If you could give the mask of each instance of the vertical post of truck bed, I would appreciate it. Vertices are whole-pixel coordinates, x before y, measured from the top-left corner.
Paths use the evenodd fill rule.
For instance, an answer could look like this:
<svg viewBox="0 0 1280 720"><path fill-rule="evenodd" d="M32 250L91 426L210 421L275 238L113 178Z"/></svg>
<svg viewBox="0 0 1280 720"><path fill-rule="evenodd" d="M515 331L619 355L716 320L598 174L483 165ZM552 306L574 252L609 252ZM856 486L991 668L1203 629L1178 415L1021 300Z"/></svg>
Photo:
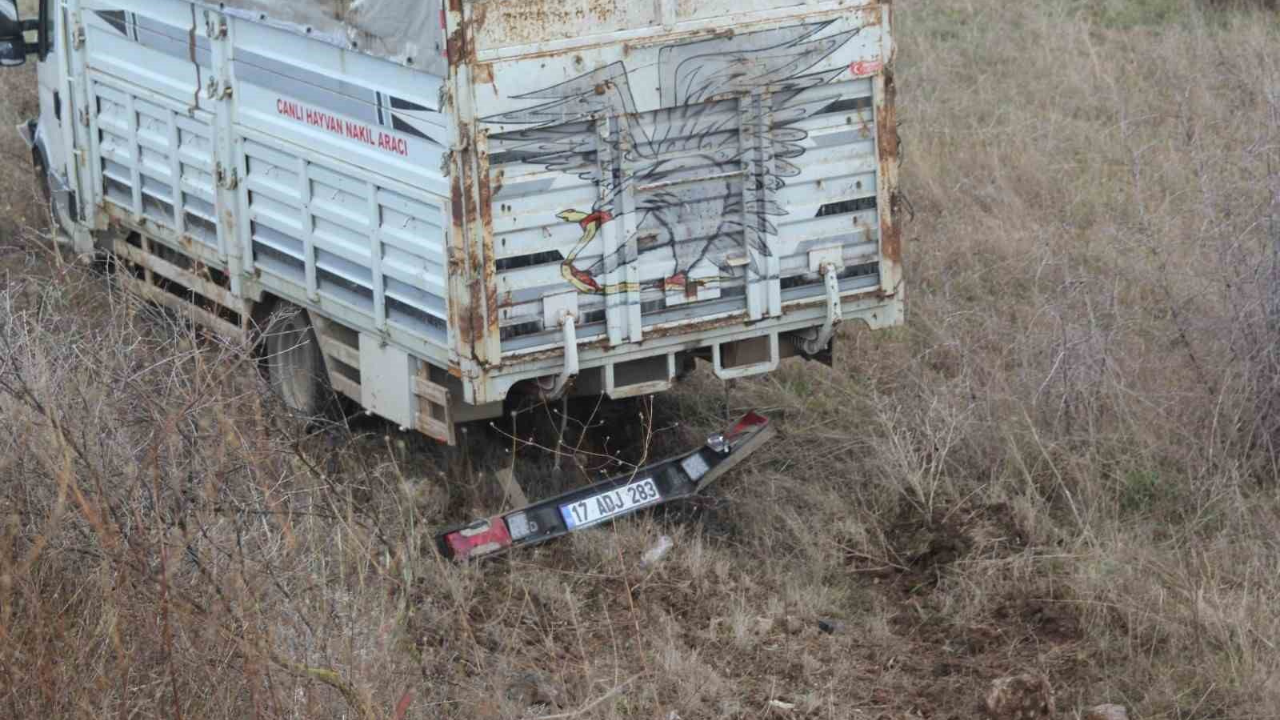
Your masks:
<svg viewBox="0 0 1280 720"><path fill-rule="evenodd" d="M491 217L488 168L484 138L475 126L472 68L474 38L468 16L469 10L462 0L445 0L446 45L449 62L449 88L450 110L454 116L451 133L451 227L448 239L448 269L450 277L450 312L453 343L458 355L466 403L481 404L494 400L489 394L487 375L489 368L501 363L500 337L497 326L496 291L490 233L484 220Z"/></svg>
<svg viewBox="0 0 1280 720"><path fill-rule="evenodd" d="M493 190L490 168L487 130L483 130L474 120L473 103L468 103L467 125L473 134L471 161L473 165L472 174L476 212L472 231L466 237L472 245L470 252L474 273L471 278L473 291L473 315L478 319L475 339L476 357L486 375L484 384L488 385L488 369L502 365L493 226ZM467 84L467 93L473 92L472 86ZM486 396L486 401L494 399Z"/></svg>
<svg viewBox="0 0 1280 720"><path fill-rule="evenodd" d="M468 162L464 154L468 145L468 135L459 119L470 111L469 68L464 61L466 41L461 0L441 0L444 4L446 44L449 70L446 87L447 95L441 109L453 114L454 122L450 124L448 157L451 204L446 246L447 253L446 262L450 300L448 308L451 352L456 353L466 402L476 403L476 372L472 343L473 335L470 297L468 256L466 239L469 229L466 219L468 176Z"/></svg>
<svg viewBox="0 0 1280 720"><path fill-rule="evenodd" d="M240 101L233 92L234 52L233 25L219 12L208 9L197 15L197 8L193 6L193 36L190 42L195 43L195 35L203 27L210 43L216 95L212 100L215 128L215 166L225 169L224 178L219 180L216 185L218 216L218 241L220 254L227 265L232 294L242 298L244 273L242 260L250 250L243 248L237 237L238 217L241 213L239 184L230 179L247 176L247 168L240 169L240 161L234 143L234 118L238 115L236 104ZM180 152L180 145L174 145L175 152ZM247 323L248 318L242 318L242 323Z"/></svg>
<svg viewBox="0 0 1280 720"><path fill-rule="evenodd" d="M765 204L771 199L763 181L773 173L774 153L766 150L765 143L772 135L773 126L772 111L773 96L765 89L757 89L739 99L739 139L743 161L743 227L745 252L748 259L747 272L747 308L749 320L756 321L781 315L780 261L775 251L767 227Z"/></svg>
<svg viewBox="0 0 1280 720"><path fill-rule="evenodd" d="M373 302L375 327L383 336L385 341L387 327L386 296L386 282L382 267L383 254L380 204L378 198L378 186L374 183L369 183L367 200L371 225L368 240L370 248Z"/></svg>
<svg viewBox="0 0 1280 720"><path fill-rule="evenodd" d="M612 118L599 118L595 124L595 145L597 166L600 177L605 178L612 176L619 161L613 154L613 134L616 121ZM604 295L607 332L609 345L613 347L625 343L624 331L628 324L625 314L626 293L615 292ZM603 257L616 257L619 249L619 222L604 223L599 232L603 247ZM627 270L621 263L615 263L606 269L604 279L606 287L618 287L623 273Z"/></svg>
<svg viewBox="0 0 1280 720"><path fill-rule="evenodd" d="M877 202L880 218L880 265L881 295L887 297L897 296L902 279L901 230L897 222L899 141L896 108L896 89L893 77L893 61L896 54L896 45L890 37L883 48L883 69L874 78L874 105L879 162L877 172ZM892 5L881 5L881 23L887 27L891 21Z"/></svg>
<svg viewBox="0 0 1280 720"><path fill-rule="evenodd" d="M304 251L304 279L307 297L313 303L320 303L315 247L315 225L310 202L305 200L311 197L310 163L304 157L298 157L297 162L298 190L300 198L305 198L301 208L302 226L302 239Z"/></svg>
<svg viewBox="0 0 1280 720"><path fill-rule="evenodd" d="M625 245L623 270L626 286L622 310L626 319L627 338L629 342L638 343L643 341L643 317L641 300L638 239L638 226L634 183L626 183L618 194L618 208L621 213L621 243ZM629 126L630 118L624 114L615 118L619 157L615 161L621 166L624 176L628 171L626 159L632 150L633 132Z"/></svg>
<svg viewBox="0 0 1280 720"><path fill-rule="evenodd" d="M91 89L87 53L87 32L81 0L66 0L68 18L74 18L76 39L73 43L73 52L67 72L73 76L72 85L75 89L77 140L76 152L82 155L85 166L80 178L81 204L83 209L82 223L88 231L99 231L108 229L108 220L103 208L104 188L99 138L90 119L96 116L96 109L91 106Z"/></svg>

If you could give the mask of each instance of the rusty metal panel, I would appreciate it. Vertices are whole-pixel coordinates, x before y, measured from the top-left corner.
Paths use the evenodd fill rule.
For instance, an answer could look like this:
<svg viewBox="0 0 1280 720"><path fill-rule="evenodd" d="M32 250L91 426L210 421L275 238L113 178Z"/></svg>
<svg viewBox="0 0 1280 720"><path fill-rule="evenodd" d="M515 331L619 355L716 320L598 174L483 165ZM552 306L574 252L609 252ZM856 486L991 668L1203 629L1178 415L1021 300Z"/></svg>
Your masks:
<svg viewBox="0 0 1280 720"><path fill-rule="evenodd" d="M479 252L471 254L491 277L497 292L472 295L487 301L485 333L492 333L495 301L501 365L489 364L482 376L511 372L561 342L559 328L546 325L545 298L578 291L578 340L616 349L683 328L693 340L702 321L747 323L784 319L791 305L823 302L822 263L839 265L841 294L891 296L901 279L893 216L897 153L890 76L893 52L888 7L870 3L858 10L829 3L764 2L736 4L729 15L707 6L672 1L625 8L610 2L485 1L469 3L459 15L457 72L469 109L459 124L488 144L475 178L490 201L473 214L482 231L473 238ZM591 18L591 33L570 33L519 18Z"/></svg>
<svg viewBox="0 0 1280 720"><path fill-rule="evenodd" d="M472 20L475 30L476 47L480 50L487 50L565 40L588 34L605 35L654 26L659 23L659 10L653 2L640 3L629 0L479 0L472 3Z"/></svg>

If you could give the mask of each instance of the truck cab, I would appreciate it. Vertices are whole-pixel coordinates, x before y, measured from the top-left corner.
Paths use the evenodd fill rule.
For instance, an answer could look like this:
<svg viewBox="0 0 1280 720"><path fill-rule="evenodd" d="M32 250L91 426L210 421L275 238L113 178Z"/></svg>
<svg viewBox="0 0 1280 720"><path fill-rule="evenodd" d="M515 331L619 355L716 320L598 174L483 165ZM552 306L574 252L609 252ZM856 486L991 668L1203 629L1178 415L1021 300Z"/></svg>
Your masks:
<svg viewBox="0 0 1280 720"><path fill-rule="evenodd" d="M37 67L40 114L16 128L31 150L31 156L62 240L79 237L78 250L85 252L92 250L92 241L87 232L76 227L81 214L74 170L68 166L69 149L76 146L71 110L74 104L68 91L66 67L63 57L63 10L57 0L39 0L30 4L36 11L28 16L15 0L0 0L0 68L17 68L33 61Z"/></svg>

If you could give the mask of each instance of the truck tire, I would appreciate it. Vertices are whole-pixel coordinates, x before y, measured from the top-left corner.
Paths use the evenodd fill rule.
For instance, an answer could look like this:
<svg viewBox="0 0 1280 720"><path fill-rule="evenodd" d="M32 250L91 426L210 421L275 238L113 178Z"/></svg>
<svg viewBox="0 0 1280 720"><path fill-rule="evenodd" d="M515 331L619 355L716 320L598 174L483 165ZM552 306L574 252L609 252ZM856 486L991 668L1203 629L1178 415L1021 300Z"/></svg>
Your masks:
<svg viewBox="0 0 1280 720"><path fill-rule="evenodd" d="M282 302L277 305L266 333L266 359L268 379L273 390L289 410L302 416L315 417L322 413L331 394L323 355L306 311L291 304Z"/></svg>

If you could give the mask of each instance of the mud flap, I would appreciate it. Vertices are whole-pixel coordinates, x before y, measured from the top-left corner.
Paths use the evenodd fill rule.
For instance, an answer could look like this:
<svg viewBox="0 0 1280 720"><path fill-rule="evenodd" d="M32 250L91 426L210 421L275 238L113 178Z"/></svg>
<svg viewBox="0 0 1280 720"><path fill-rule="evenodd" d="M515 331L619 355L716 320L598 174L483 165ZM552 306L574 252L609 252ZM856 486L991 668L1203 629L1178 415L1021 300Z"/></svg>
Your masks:
<svg viewBox="0 0 1280 720"><path fill-rule="evenodd" d="M494 556L513 549L535 545L667 503L696 495L736 466L775 436L775 429L767 417L752 411L726 432L710 436L703 446L692 452L613 477L513 511L441 533L437 537L437 547L444 558L459 561Z"/></svg>

